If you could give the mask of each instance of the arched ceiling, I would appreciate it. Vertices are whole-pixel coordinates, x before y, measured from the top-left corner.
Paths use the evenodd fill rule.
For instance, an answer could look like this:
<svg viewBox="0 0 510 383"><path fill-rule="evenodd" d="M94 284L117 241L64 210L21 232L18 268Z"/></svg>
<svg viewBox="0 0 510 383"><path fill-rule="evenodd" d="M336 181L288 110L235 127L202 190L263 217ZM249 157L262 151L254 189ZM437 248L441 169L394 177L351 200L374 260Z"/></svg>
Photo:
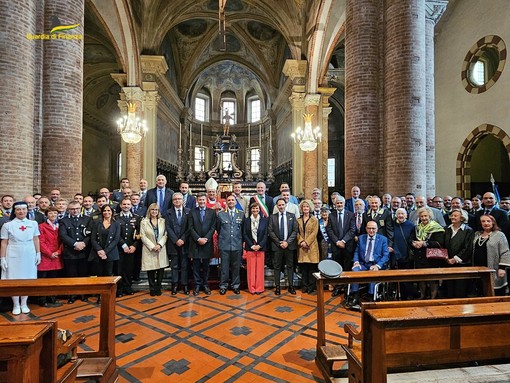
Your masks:
<svg viewBox="0 0 510 383"><path fill-rule="evenodd" d="M286 58L300 58L302 50L304 10L313 1L307 0L227 0L225 11L226 25L226 49L220 44L218 16L219 4L218 0L171 1L163 0L130 0L132 9L137 14L135 18L141 28L142 54L162 54L166 57L170 70L176 73L168 75L173 78L176 89L183 100L188 96L187 92L195 87L200 76L208 68L222 62L230 62L243 67L261 83L265 93L271 98L276 96L283 66Z"/></svg>

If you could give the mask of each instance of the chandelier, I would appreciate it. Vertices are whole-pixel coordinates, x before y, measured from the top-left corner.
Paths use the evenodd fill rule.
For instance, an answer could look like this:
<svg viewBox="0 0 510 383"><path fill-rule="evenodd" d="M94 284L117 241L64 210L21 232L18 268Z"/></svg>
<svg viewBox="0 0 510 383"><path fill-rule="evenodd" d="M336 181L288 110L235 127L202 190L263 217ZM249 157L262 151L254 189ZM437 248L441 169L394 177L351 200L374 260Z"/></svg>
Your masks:
<svg viewBox="0 0 510 383"><path fill-rule="evenodd" d="M128 113L122 117L117 121L117 130L120 135L125 142L129 144L135 144L141 141L142 137L144 137L148 130L145 120L140 120L136 115L136 103L128 103Z"/></svg>
<svg viewBox="0 0 510 383"><path fill-rule="evenodd" d="M311 119L314 114L304 114L303 117L305 121L305 125L304 129L298 127L295 132L290 135L294 140L295 143L299 143L301 150L308 152L312 151L316 149L317 145L321 140L322 135L320 129L318 126L312 129L312 124Z"/></svg>

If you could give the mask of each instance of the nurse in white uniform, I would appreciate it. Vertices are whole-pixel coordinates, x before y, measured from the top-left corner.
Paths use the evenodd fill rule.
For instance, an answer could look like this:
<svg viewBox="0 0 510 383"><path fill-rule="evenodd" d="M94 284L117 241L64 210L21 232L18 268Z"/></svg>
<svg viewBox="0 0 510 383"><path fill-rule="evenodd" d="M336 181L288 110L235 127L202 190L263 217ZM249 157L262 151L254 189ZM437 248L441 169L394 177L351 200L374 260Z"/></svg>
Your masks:
<svg viewBox="0 0 510 383"><path fill-rule="evenodd" d="M41 261L41 257L39 241L39 229L36 221L32 221L27 218L28 207L25 202L16 202L13 206L13 211L12 220L4 224L1 230L0 236L1 240L0 257L2 272L1 279L37 279L37 266ZM29 313L30 311L27 305L27 300L28 296L13 296L13 314L18 315L21 313Z"/></svg>

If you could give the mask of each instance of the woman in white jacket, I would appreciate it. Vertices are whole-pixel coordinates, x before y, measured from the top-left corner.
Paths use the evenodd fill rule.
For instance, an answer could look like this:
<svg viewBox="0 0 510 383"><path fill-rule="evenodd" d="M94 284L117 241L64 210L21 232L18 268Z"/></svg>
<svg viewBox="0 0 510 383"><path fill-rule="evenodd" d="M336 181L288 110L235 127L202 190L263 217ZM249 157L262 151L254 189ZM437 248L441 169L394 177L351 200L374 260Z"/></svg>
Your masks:
<svg viewBox="0 0 510 383"><path fill-rule="evenodd" d="M164 273L164 269L169 266L168 256L166 250L167 233L164 218L162 218L157 204L153 203L149 207L145 218L141 221L140 230L140 234L143 245L142 252L142 271L147 271L150 291L150 296L161 295L161 285Z"/></svg>

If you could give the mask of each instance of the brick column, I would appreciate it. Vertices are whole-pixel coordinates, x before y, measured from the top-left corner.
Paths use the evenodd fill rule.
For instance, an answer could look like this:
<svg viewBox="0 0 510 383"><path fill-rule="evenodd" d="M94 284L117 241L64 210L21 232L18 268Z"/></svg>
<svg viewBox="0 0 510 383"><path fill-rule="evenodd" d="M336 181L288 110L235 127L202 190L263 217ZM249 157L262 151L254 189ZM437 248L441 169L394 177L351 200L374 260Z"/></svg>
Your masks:
<svg viewBox="0 0 510 383"><path fill-rule="evenodd" d="M436 24L446 9L448 2L447 0L426 0L425 9L425 38L426 60L426 148L427 168L426 173L427 177L426 196L435 196L435 189L435 96L434 83L435 75L434 70L435 66L434 53L434 33Z"/></svg>
<svg viewBox="0 0 510 383"><path fill-rule="evenodd" d="M61 38L44 41L43 80L43 130L42 153L42 193L48 193L52 188L59 187L63 197L69 198L82 189L82 136L83 128L82 124L83 84L83 43L84 0L52 0L45 3L45 32L50 31L56 17L62 25L81 24L75 29L68 31L70 35L81 35L82 39L67 39Z"/></svg>
<svg viewBox="0 0 510 383"><path fill-rule="evenodd" d="M410 191L420 194L426 193L427 175L426 131L425 42L425 0L386 0L385 5L385 30L384 103L385 107L384 184L384 191L400 195Z"/></svg>
<svg viewBox="0 0 510 383"><path fill-rule="evenodd" d="M304 127L303 115L305 112L305 78L307 63L305 60L286 60L283 70L283 73L291 79L292 83L292 93L289 98L292 108L292 132L299 126ZM298 144L294 144L292 152L293 179L292 182L292 194L297 195L304 192L303 178L304 176L303 161L304 155Z"/></svg>
<svg viewBox="0 0 510 383"><path fill-rule="evenodd" d="M34 173L33 162L33 142L32 138L34 122L34 111L36 67L36 49L44 42L30 39L26 35L40 34L44 32L37 29L37 3L32 0L25 0L14 2L7 0L0 0L2 31L2 42L0 46L0 76L2 80L0 84L0 94L2 94L2 111L0 115L0 153L2 153L2 177L0 177L0 195L7 194L14 194L16 200L34 191L34 186L32 181Z"/></svg>
<svg viewBox="0 0 510 383"><path fill-rule="evenodd" d="M345 71L345 195L350 196L350 189L355 185L360 186L363 195L379 191L379 138L381 134L380 123L381 98L380 89L380 36L382 35L380 26L381 0L347 0L346 8Z"/></svg>
<svg viewBox="0 0 510 383"><path fill-rule="evenodd" d="M142 138L142 140L136 144L122 143L122 150L125 151L125 166L123 166L123 171L125 168L125 174L132 185L137 185L139 180L142 179L143 159L143 145L145 138ZM123 87L120 96L121 98L118 102L119 108L122 114L123 115L127 113L128 103L134 103L136 106L136 113L139 118L144 119L142 112L143 107L144 93L139 87Z"/></svg>
<svg viewBox="0 0 510 383"><path fill-rule="evenodd" d="M318 186L323 192L322 194L323 202L328 203L328 178L329 138L328 134L329 122L329 116L332 110L332 109L329 103L329 97L333 95L336 89L331 87L319 87L318 91L321 95L321 107L322 111L321 120L322 118L321 125L322 141L318 148L319 152L318 167L318 176L319 182Z"/></svg>

